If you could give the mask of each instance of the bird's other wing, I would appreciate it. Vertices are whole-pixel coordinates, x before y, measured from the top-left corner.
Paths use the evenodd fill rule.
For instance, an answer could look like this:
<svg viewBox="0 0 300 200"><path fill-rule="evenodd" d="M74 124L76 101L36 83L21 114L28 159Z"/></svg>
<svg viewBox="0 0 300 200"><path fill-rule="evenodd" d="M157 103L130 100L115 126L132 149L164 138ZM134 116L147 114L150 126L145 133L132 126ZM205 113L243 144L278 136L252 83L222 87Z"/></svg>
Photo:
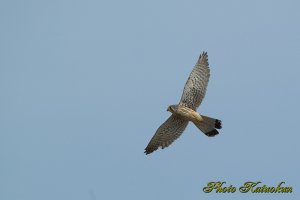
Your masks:
<svg viewBox="0 0 300 200"><path fill-rule="evenodd" d="M163 149L163 148L167 147L178 138L183 132L188 124L188 121L180 118L172 114L157 130L155 134L152 138L149 143L145 149L145 154L149 154L156 150L160 147Z"/></svg>
<svg viewBox="0 0 300 200"><path fill-rule="evenodd" d="M208 56L206 52L203 52L199 57L199 58L190 75L185 85L181 99L179 105L183 105L195 110L198 108L202 101L205 95L210 75L210 71L208 61Z"/></svg>

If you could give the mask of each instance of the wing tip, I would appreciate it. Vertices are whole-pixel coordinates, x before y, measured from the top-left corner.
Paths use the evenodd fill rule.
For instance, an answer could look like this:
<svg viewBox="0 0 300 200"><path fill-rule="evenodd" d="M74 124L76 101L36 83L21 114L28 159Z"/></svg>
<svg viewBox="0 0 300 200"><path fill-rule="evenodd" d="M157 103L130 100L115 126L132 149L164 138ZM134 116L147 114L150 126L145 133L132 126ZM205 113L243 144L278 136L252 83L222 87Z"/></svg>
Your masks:
<svg viewBox="0 0 300 200"><path fill-rule="evenodd" d="M150 154L156 150L148 149L146 148L144 152L146 155Z"/></svg>
<svg viewBox="0 0 300 200"><path fill-rule="evenodd" d="M208 57L208 55L206 51L203 51L201 55L200 53L200 57Z"/></svg>
<svg viewBox="0 0 300 200"><path fill-rule="evenodd" d="M150 146L148 145L145 149L144 153L147 155L152 153L158 149L158 147L154 148L156 147Z"/></svg>
<svg viewBox="0 0 300 200"><path fill-rule="evenodd" d="M208 66L208 55L206 51L204 51L200 54L197 64L203 63L202 62L204 61Z"/></svg>

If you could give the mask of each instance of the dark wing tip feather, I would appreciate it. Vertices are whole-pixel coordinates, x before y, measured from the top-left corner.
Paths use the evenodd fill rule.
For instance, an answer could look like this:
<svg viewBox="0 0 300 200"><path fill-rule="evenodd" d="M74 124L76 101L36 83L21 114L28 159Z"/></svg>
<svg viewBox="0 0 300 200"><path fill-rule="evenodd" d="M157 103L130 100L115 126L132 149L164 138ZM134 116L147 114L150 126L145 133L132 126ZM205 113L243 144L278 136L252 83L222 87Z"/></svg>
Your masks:
<svg viewBox="0 0 300 200"><path fill-rule="evenodd" d="M147 148L149 147L146 148L144 153L147 155L152 153L153 152L159 148L154 149L156 148Z"/></svg>
<svg viewBox="0 0 300 200"><path fill-rule="evenodd" d="M155 151L158 150L159 146L160 145L154 144L150 142L145 149L144 153L147 155L150 154Z"/></svg>
<svg viewBox="0 0 300 200"><path fill-rule="evenodd" d="M197 64L204 64L208 65L208 56L207 52L203 51L202 54L201 53L197 62Z"/></svg>

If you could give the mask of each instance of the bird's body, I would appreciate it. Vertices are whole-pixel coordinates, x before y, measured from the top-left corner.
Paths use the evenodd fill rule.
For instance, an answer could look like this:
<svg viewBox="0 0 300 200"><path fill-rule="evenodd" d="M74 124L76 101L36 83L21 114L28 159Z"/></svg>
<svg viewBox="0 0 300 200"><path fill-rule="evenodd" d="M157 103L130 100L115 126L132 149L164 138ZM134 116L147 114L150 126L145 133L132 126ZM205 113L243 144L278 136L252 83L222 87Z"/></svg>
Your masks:
<svg viewBox="0 0 300 200"><path fill-rule="evenodd" d="M170 106L167 111L168 111L177 116L188 121L191 121L195 123L199 123L203 121L203 119L199 113L190 108L181 105L178 105L174 106Z"/></svg>
<svg viewBox="0 0 300 200"><path fill-rule="evenodd" d="M206 90L210 75L210 71L208 61L208 57L206 52L203 52L200 56L187 81L185 85L181 99L178 105L172 105L168 107L167 111L171 112L172 114L157 130L155 134L150 141L145 150L145 154L149 154L156 150L160 147L163 148L167 147L179 137L183 132L187 126L190 121L194 123L205 135L211 137L216 135L220 133L215 129L221 129L221 122L220 120L201 115L196 111L205 96Z"/></svg>

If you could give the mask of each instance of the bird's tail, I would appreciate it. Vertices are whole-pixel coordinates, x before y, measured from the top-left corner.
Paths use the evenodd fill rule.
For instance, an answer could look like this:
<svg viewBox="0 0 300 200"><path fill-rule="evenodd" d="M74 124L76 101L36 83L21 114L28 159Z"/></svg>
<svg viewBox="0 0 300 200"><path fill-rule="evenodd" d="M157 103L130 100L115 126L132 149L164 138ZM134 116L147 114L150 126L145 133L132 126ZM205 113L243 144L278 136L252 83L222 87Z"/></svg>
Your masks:
<svg viewBox="0 0 300 200"><path fill-rule="evenodd" d="M203 133L209 137L212 137L220 133L215 129L220 129L222 128L222 124L221 120L216 119L205 116L202 116L203 120L204 121L198 122L194 122L194 123Z"/></svg>

